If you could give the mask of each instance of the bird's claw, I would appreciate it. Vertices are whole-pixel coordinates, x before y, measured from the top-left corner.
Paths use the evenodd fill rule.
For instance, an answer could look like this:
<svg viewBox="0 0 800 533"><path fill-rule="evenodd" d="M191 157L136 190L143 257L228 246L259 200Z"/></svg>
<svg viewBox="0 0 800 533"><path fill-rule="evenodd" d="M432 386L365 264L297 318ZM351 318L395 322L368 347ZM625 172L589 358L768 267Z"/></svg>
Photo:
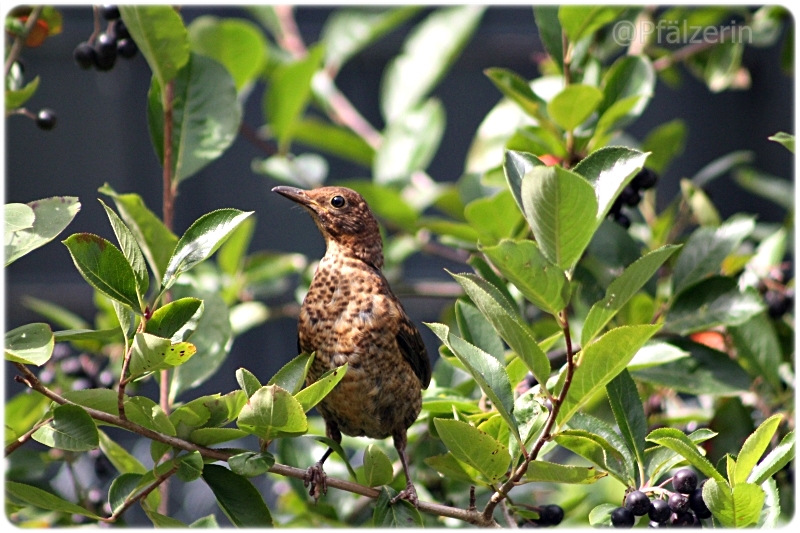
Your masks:
<svg viewBox="0 0 800 533"><path fill-rule="evenodd" d="M305 487L309 487L309 495L313 497L316 503L321 496L327 494L327 477L320 462L308 468L306 475L303 481Z"/></svg>
<svg viewBox="0 0 800 533"><path fill-rule="evenodd" d="M419 505L419 500L415 488L413 484L409 482L404 490L403 490L390 500L390 504L394 505L394 504L400 500L405 500L412 504L417 509Z"/></svg>

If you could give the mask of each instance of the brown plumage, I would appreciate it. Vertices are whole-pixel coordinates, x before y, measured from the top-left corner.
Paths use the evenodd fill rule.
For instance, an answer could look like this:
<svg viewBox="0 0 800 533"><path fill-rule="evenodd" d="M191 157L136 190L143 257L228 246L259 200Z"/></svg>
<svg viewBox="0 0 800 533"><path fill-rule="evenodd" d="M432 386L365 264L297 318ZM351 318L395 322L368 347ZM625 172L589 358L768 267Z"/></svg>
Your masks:
<svg viewBox="0 0 800 533"><path fill-rule="evenodd" d="M324 187L308 191L280 185L272 190L307 208L325 239L326 253L320 262L301 308L298 326L298 351L316 354L306 382L311 384L327 371L347 363L349 367L344 378L317 407L325 421L328 436L339 443L342 434L382 439L392 436L407 479L406 489L396 496L417 504L417 495L410 478L405 450L407 429L416 419L421 409L421 391L429 385L431 374L430 364L423 341L381 272L383 264L382 243L377 222L362 197L355 191L341 187ZM311 494L316 497L325 490L323 463L333 450L329 449L318 463L309 469L307 480L311 485Z"/></svg>

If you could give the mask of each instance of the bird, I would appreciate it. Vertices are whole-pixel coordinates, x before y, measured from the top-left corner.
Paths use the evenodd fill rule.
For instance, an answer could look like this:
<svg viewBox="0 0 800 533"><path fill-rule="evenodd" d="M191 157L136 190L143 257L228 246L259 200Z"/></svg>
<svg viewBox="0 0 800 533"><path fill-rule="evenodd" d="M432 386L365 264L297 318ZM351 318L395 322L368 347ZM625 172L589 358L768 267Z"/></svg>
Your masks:
<svg viewBox="0 0 800 533"><path fill-rule="evenodd" d="M362 196L350 188L329 186L308 190L278 185L273 191L297 203L308 211L325 240L327 250L319 263L299 313L297 347L299 353L316 353L305 381L310 385L327 371L348 364L343 380L316 406L326 425L326 435L339 444L343 435L381 439L392 437L407 481L406 487L392 499L392 503L402 499L418 507L418 497L410 476L406 450L408 429L416 420L421 410L422 390L430 386L431 365L423 339L392 290L381 270L384 263L379 225ZM334 450L329 447L320 460L308 469L305 480L310 495L317 499L327 491L323 463Z"/></svg>

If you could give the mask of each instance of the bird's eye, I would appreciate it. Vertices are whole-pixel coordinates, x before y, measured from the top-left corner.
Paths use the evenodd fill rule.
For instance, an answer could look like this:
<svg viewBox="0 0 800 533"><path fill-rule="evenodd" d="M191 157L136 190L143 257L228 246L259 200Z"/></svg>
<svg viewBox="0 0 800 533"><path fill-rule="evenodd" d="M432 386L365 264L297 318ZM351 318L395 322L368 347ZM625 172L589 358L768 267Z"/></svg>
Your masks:
<svg viewBox="0 0 800 533"><path fill-rule="evenodd" d="M337 195L332 198L330 202L332 206L336 208L340 208L344 206L345 204L345 199L341 196Z"/></svg>

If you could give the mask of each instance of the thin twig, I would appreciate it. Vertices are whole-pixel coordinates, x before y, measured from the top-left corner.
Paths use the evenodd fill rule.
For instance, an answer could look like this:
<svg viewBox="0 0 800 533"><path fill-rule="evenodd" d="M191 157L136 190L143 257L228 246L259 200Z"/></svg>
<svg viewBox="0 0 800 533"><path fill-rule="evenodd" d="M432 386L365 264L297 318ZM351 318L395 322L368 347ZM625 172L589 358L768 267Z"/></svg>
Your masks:
<svg viewBox="0 0 800 533"><path fill-rule="evenodd" d="M5 63L5 76L7 77L13 64L16 62L24 46L25 42L33 27L36 23L42 12L44 6L35 6L32 10L27 19L25 25L21 34L17 35L15 39Z"/></svg>
<svg viewBox="0 0 800 533"><path fill-rule="evenodd" d="M293 14L293 6L287 5L278 5L273 7L277 16L280 28L280 35L276 36L280 47L290 52L294 58L301 58L305 56L307 51L299 32Z"/></svg>
<svg viewBox="0 0 800 533"><path fill-rule="evenodd" d="M5 449L5 455L6 457L26 442L31 439L32 435L41 427L49 423L54 418L50 417L46 419L41 421L35 425L28 431L23 435L13 442L8 445Z"/></svg>
<svg viewBox="0 0 800 533"><path fill-rule="evenodd" d="M116 522L122 514L138 501L142 501L154 490L167 481L168 478L177 472L178 468L179 467L175 466L172 469L161 475L149 486L145 490L134 497L135 498L126 499L122 506L109 517L102 519L103 522L110 523Z"/></svg>
<svg viewBox="0 0 800 533"><path fill-rule="evenodd" d="M677 50L673 53L662 57L653 62L653 67L655 71L662 71L695 55L711 48L717 44L725 41L726 33L733 32L736 26L724 27L720 32L719 38L715 39L704 39L700 42L690 44Z"/></svg>
<svg viewBox="0 0 800 533"><path fill-rule="evenodd" d="M504 517L507 523L509 528L519 528L517 523L507 506L505 500L500 503L500 507Z"/></svg>

